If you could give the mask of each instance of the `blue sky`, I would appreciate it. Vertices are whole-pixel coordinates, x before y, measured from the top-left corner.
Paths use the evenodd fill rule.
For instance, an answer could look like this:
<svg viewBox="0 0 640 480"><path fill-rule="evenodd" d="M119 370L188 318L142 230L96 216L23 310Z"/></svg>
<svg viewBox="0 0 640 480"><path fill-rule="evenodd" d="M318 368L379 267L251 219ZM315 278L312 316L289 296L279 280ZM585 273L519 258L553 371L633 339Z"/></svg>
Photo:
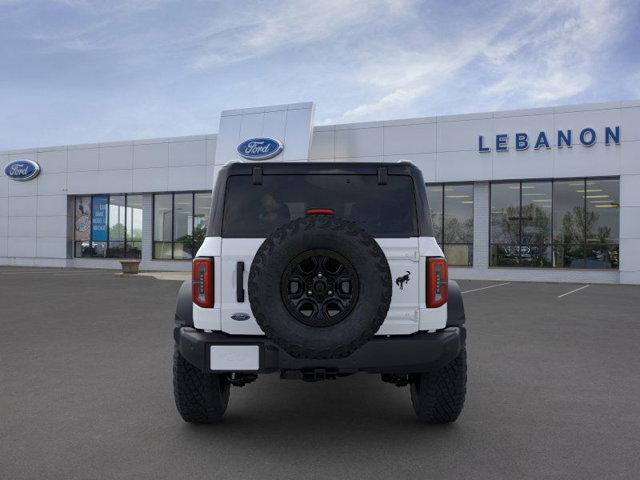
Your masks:
<svg viewBox="0 0 640 480"><path fill-rule="evenodd" d="M316 124L363 121L640 98L640 8L637 1L491 1L475 2L391 0L239 1L172 1L166 0L112 1L64 0L34 1L0 0L0 149L209 133L216 132L221 109L305 101L316 101Z"/></svg>

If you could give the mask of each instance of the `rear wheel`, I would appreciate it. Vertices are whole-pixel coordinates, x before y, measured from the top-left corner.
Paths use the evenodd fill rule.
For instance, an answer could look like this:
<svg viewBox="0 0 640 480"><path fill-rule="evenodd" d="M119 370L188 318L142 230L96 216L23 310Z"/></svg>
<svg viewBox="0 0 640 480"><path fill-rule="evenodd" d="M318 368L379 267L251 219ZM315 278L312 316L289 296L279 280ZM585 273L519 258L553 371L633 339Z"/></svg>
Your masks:
<svg viewBox="0 0 640 480"><path fill-rule="evenodd" d="M467 369L466 356L466 349L464 344L461 351L453 361L438 371L410 375L411 388L411 399L415 413L421 421L431 424L441 424L454 422L461 413L464 403L466 392Z"/></svg>
<svg viewBox="0 0 640 480"><path fill-rule="evenodd" d="M185 422L196 423L214 423L221 420L227 408L229 397L230 384L225 375L205 373L196 368L183 357L176 347L174 351L173 364L173 379L175 403L180 414Z"/></svg>

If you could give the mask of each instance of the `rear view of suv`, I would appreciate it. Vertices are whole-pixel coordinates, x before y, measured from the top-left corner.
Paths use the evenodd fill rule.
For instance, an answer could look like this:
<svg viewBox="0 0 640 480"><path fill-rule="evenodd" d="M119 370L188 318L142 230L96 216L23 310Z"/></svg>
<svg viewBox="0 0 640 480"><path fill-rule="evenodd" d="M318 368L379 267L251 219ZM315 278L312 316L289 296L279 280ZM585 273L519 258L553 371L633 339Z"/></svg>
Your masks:
<svg viewBox="0 0 640 480"><path fill-rule="evenodd" d="M458 284L448 279L446 261L433 236L424 180L419 169L409 163L231 163L222 169L216 181L207 236L193 263L193 278L180 289L176 314L174 366L174 391L177 408L185 421L199 423L219 422L226 410L231 386L242 386L257 379L260 374L279 373L281 377L311 381L335 378L361 372L378 373L384 381L410 387L413 408L419 419L430 424L454 422L462 410L466 388L465 316Z"/></svg>

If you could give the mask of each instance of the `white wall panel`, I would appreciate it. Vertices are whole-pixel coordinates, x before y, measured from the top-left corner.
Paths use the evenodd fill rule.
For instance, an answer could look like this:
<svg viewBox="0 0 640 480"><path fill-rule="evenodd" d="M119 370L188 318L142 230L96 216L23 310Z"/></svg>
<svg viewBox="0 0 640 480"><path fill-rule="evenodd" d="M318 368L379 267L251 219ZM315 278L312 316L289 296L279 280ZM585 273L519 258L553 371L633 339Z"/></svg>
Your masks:
<svg viewBox="0 0 640 480"><path fill-rule="evenodd" d="M487 119L442 122L437 124L437 146L438 152L471 151L477 152L478 148L478 136L482 134L487 142L495 141L495 136L496 132L493 126L493 118L485 118Z"/></svg>
<svg viewBox="0 0 640 480"><path fill-rule="evenodd" d="M454 151L450 152L439 152L437 155L437 181L442 182L483 180L491 179L492 165L491 157L468 151Z"/></svg>
<svg viewBox="0 0 640 480"><path fill-rule="evenodd" d="M99 171L68 172L67 183L68 194L72 195L96 193L104 193L99 176Z"/></svg>
<svg viewBox="0 0 640 480"><path fill-rule="evenodd" d="M217 137L213 137L215 138L207 138L206 143L206 163L211 165L215 163L215 156L217 141Z"/></svg>
<svg viewBox="0 0 640 480"><path fill-rule="evenodd" d="M335 158L353 158L371 156L381 156L383 152L383 136L381 127L376 127L372 128L341 129L335 132Z"/></svg>
<svg viewBox="0 0 640 480"><path fill-rule="evenodd" d="M620 238L620 246L621 256L624 255L625 259L624 265L621 266L621 270L632 272L640 272L640 238Z"/></svg>
<svg viewBox="0 0 640 480"><path fill-rule="evenodd" d="M98 172L98 180L102 190L96 190L95 193L119 193L132 192L132 170L106 170Z"/></svg>
<svg viewBox="0 0 640 480"><path fill-rule="evenodd" d="M436 144L437 128L435 123L428 123L426 124L421 124L397 126L387 126L383 127L383 142L385 155L407 154L430 153L436 151Z"/></svg>
<svg viewBox="0 0 640 480"><path fill-rule="evenodd" d="M620 207L620 238L640 239L640 206L623 206Z"/></svg>
<svg viewBox="0 0 640 480"><path fill-rule="evenodd" d="M63 147L60 149L42 151L38 152L35 159L40 165L43 173L52 173L67 172L67 148Z"/></svg>
<svg viewBox="0 0 640 480"><path fill-rule="evenodd" d="M68 153L68 172L76 172L94 170L98 170L100 161L100 149L96 147L92 148L69 148Z"/></svg>
<svg viewBox="0 0 640 480"><path fill-rule="evenodd" d="M287 110L282 110L269 111L264 113L260 134L251 136L259 136L277 139L283 143L286 133L287 119ZM241 138L250 138L250 136L244 136ZM243 133L244 135L244 128Z"/></svg>
<svg viewBox="0 0 640 480"><path fill-rule="evenodd" d="M379 155L377 156L372 156L350 157L339 157L335 159L335 163L346 162L354 162L358 163L358 162L362 163L371 162L383 162L383 156Z"/></svg>
<svg viewBox="0 0 640 480"><path fill-rule="evenodd" d="M620 177L620 202L622 206L631 206L640 207L640 174L636 175L624 175ZM640 225L640 216L637 221Z"/></svg>
<svg viewBox="0 0 640 480"><path fill-rule="evenodd" d="M67 195L39 195L37 199L36 215L40 216L59 215L65 215L67 212Z"/></svg>
<svg viewBox="0 0 640 480"><path fill-rule="evenodd" d="M335 146L334 137L335 135L333 130L321 131L313 131L310 153L309 156L310 160L334 160L334 144Z"/></svg>
<svg viewBox="0 0 640 480"><path fill-rule="evenodd" d="M33 196L29 197L8 197L8 209L7 216L35 216L37 207L37 196Z"/></svg>
<svg viewBox="0 0 640 480"><path fill-rule="evenodd" d="M118 170L131 169L133 166L133 144L124 144L126 145L105 146L101 146L100 151L99 166L100 170Z"/></svg>
<svg viewBox="0 0 640 480"><path fill-rule="evenodd" d="M640 141L635 141L629 142L623 141L619 147L615 147L620 149L620 164L621 174L640 174Z"/></svg>
<svg viewBox="0 0 640 480"><path fill-rule="evenodd" d="M37 257L52 258L66 258L67 254L66 247L66 239L63 237L38 237L36 243L36 253Z"/></svg>
<svg viewBox="0 0 640 480"><path fill-rule="evenodd" d="M606 146L602 144L598 144L591 147L587 147L580 145L575 146L571 148L564 148L555 151L553 177L599 176L619 175L620 171L620 149L618 145L612 145Z"/></svg>
<svg viewBox="0 0 640 480"><path fill-rule="evenodd" d="M168 190L172 191L189 190L203 190L211 188L210 180L206 177L207 169L206 165L200 166L174 167L169 167Z"/></svg>
<svg viewBox="0 0 640 480"><path fill-rule="evenodd" d="M136 144L133 148L133 169L160 167L168 167L169 163L169 142L162 142L160 143Z"/></svg>
<svg viewBox="0 0 640 480"><path fill-rule="evenodd" d="M242 115L238 114L234 115L224 115L224 111L220 121L219 131L216 146L215 163L223 165L230 161L239 158L236 149L240 142L240 131L242 123Z"/></svg>
<svg viewBox="0 0 640 480"><path fill-rule="evenodd" d="M482 157L486 157L492 159L492 174L491 178L495 180L508 179L545 178L551 178L554 174L554 161L556 153L555 149L550 149L542 148L536 151L532 146L529 149L515 152L512 147L509 152L496 152L495 149L491 152L479 154Z"/></svg>
<svg viewBox="0 0 640 480"><path fill-rule="evenodd" d="M32 180L30 181L20 181L8 180L8 196L32 196L37 195L37 181Z"/></svg>
<svg viewBox="0 0 640 480"><path fill-rule="evenodd" d="M264 116L264 112L261 111L256 113L247 113L242 116L242 121L240 129L240 139L239 143L247 139L252 138L258 137L262 136Z"/></svg>
<svg viewBox="0 0 640 480"><path fill-rule="evenodd" d="M203 140L197 140L185 142L173 142L169 143L169 166L181 166L206 165L206 140L202 139Z"/></svg>
<svg viewBox="0 0 640 480"><path fill-rule="evenodd" d="M60 215L58 216L53 216L37 217L37 237L59 237L66 238L67 234L67 215Z"/></svg>
<svg viewBox="0 0 640 480"><path fill-rule="evenodd" d="M2 170L0 172L0 197L8 197L8 185L9 179L4 174L4 167L8 162L7 157L0 156L0 166Z"/></svg>
<svg viewBox="0 0 640 480"><path fill-rule="evenodd" d="M283 161L308 161L310 148L314 109L313 104L309 104L309 108L291 109L287 110L286 115L285 134L282 140L285 145L284 149L281 155Z"/></svg>
<svg viewBox="0 0 640 480"><path fill-rule="evenodd" d="M9 237L7 240L7 257L36 257L36 238L32 235L23 237Z"/></svg>
<svg viewBox="0 0 640 480"><path fill-rule="evenodd" d="M134 169L132 179L132 192L140 192L167 191L169 187L169 168L142 168L140 169Z"/></svg>
<svg viewBox="0 0 640 480"><path fill-rule="evenodd" d="M67 191L67 172L61 173L43 173L36 178L38 196L39 195L48 195L65 194Z"/></svg>
<svg viewBox="0 0 640 480"><path fill-rule="evenodd" d="M23 237L36 238L36 216L28 217L8 216L8 237Z"/></svg>
<svg viewBox="0 0 640 480"><path fill-rule="evenodd" d="M623 142L636 141L640 141L640 106L635 106L637 107L622 108L620 112L621 135L621 139Z"/></svg>

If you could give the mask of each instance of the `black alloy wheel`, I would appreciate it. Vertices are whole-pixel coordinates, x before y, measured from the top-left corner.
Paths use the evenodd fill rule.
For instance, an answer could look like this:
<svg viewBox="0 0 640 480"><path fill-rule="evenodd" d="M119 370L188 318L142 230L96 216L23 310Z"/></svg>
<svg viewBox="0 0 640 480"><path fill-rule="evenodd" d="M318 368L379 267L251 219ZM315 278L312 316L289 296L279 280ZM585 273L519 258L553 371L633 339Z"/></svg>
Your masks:
<svg viewBox="0 0 640 480"><path fill-rule="evenodd" d="M290 261L283 273L281 281L281 293L284 304L291 315L300 322L306 325L314 327L325 327L337 324L352 312L357 302L359 294L359 282L357 274L351 263L343 256L336 252L325 249L313 249L299 254Z"/></svg>

